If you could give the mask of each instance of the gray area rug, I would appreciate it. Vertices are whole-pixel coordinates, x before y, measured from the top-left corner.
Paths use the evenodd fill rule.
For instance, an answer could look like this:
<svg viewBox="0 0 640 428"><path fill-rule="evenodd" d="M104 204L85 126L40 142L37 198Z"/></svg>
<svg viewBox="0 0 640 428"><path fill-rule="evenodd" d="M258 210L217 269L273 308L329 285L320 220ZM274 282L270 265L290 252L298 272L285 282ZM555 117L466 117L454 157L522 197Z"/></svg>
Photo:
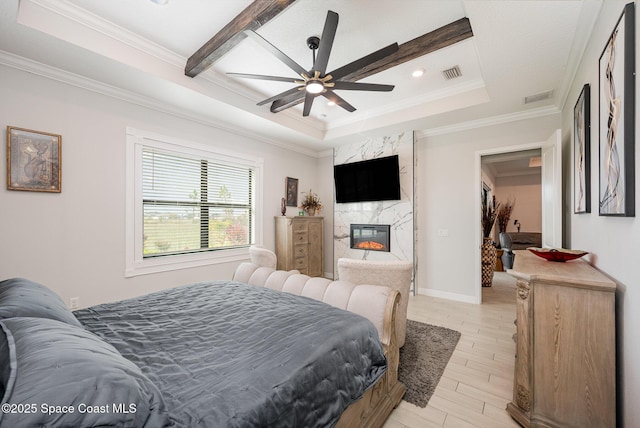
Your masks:
<svg viewBox="0 0 640 428"><path fill-rule="evenodd" d="M411 320L407 320L407 328L405 344L400 350L400 358L398 378L407 388L404 400L420 407L426 407L461 336L460 332L442 327L426 324Z"/></svg>

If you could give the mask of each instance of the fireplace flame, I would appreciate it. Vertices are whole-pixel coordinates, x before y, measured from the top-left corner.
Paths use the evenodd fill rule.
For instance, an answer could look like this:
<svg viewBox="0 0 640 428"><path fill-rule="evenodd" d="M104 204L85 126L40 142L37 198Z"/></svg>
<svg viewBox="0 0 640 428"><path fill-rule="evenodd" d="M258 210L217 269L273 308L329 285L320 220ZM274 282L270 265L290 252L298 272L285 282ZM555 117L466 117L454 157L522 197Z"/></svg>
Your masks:
<svg viewBox="0 0 640 428"><path fill-rule="evenodd" d="M381 243L373 241L364 241L357 243L354 248L361 249L377 250L379 251L385 249L385 245Z"/></svg>

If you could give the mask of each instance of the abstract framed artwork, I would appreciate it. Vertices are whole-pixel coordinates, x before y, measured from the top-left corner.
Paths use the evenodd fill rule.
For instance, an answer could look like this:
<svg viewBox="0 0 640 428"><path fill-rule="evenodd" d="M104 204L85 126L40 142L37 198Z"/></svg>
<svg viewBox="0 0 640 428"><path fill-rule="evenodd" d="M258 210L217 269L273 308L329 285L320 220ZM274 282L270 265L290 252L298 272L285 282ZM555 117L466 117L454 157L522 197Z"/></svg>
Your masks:
<svg viewBox="0 0 640 428"><path fill-rule="evenodd" d="M635 216L635 146L635 77L635 12L634 3L629 3L625 7L599 59L599 215L631 217Z"/></svg>
<svg viewBox="0 0 640 428"><path fill-rule="evenodd" d="M7 190L16 190L61 193L61 147L62 139L61 135L8 126L7 131Z"/></svg>
<svg viewBox="0 0 640 428"><path fill-rule="evenodd" d="M286 177L286 206L292 206L297 207L298 191L298 179L289 177Z"/></svg>
<svg viewBox="0 0 640 428"><path fill-rule="evenodd" d="M590 131L590 85L585 83L574 107L574 123L573 127L574 149L574 213L590 213L590 192Z"/></svg>

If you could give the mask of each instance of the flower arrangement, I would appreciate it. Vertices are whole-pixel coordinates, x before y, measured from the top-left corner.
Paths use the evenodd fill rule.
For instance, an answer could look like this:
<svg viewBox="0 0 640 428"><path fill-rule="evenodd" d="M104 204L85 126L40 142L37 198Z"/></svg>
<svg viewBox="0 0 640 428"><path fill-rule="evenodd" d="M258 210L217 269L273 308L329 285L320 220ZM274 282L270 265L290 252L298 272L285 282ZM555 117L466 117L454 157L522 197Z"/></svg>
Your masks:
<svg viewBox="0 0 640 428"><path fill-rule="evenodd" d="M497 215L497 221L498 227L500 234L505 232L515 205L515 198L508 198L506 203L502 204L498 210Z"/></svg>
<svg viewBox="0 0 640 428"><path fill-rule="evenodd" d="M483 238L488 238L489 237L497 216L497 212L500 205L496 200L495 195L490 201L482 197L482 207L481 220L483 231Z"/></svg>
<svg viewBox="0 0 640 428"><path fill-rule="evenodd" d="M321 210L323 206L319 198L319 196L310 189L309 192L302 192L303 196L304 195L301 203L298 207L309 213Z"/></svg>

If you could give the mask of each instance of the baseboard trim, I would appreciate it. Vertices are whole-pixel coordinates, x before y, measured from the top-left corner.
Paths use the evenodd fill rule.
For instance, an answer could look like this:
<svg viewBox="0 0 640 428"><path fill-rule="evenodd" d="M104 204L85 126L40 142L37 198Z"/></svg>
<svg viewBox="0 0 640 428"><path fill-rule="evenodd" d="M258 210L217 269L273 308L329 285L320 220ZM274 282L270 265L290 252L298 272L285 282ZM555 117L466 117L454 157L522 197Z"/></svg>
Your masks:
<svg viewBox="0 0 640 428"><path fill-rule="evenodd" d="M467 303L478 304L477 298L475 296L471 296L464 294L453 293L439 290L427 289L418 288L418 294L428 296Z"/></svg>

